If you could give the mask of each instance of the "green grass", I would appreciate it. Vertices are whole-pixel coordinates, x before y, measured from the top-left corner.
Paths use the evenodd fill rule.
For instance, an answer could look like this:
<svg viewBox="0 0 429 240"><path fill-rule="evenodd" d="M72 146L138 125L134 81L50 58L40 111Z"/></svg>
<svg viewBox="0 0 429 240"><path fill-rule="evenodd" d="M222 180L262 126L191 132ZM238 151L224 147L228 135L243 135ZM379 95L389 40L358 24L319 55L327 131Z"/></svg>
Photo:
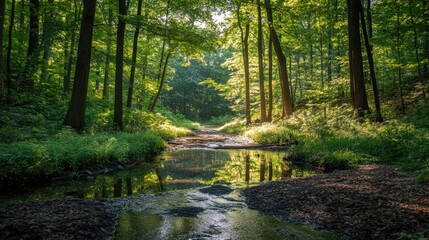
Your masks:
<svg viewBox="0 0 429 240"><path fill-rule="evenodd" d="M312 112L297 112L293 117L275 124L265 124L244 128L238 124L231 124L230 129L239 128L244 129L245 134L261 144L283 144L291 142L296 143L290 146L289 153L289 159L296 161L305 161L324 166L328 169L343 169L352 168L360 164L387 164L396 166L399 170L414 172L419 182L429 182L429 133L427 125L427 118L425 122L418 116L427 116L428 112L427 103L423 103L421 107L417 107L414 112L404 118L399 118L379 124L366 121L362 123L354 120L350 117L351 113L341 108L336 110L330 110L328 118L324 119L322 115Z"/></svg>
<svg viewBox="0 0 429 240"><path fill-rule="evenodd" d="M176 115L166 110L162 110L162 113L153 113L134 109L124 109L124 132L118 132L113 129L113 114L111 102L98 99L90 99L88 102L85 125L85 130L79 134L61 124L66 110L66 103L56 95L44 97L24 95L16 95L11 104L0 106L0 182L6 185L23 182L55 176L60 176L66 172L75 172L83 169L111 164L125 163L131 160L147 161L166 147L167 140L180 136L192 135L191 129L199 127L198 125L185 119L182 115Z"/></svg>

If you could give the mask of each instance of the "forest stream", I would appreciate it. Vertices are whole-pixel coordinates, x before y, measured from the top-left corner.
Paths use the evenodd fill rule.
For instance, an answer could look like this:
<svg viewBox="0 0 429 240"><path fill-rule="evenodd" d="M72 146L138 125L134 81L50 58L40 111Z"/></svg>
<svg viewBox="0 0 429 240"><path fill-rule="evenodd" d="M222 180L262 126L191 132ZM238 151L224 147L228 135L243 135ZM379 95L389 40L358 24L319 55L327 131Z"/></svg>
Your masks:
<svg viewBox="0 0 429 240"><path fill-rule="evenodd" d="M20 193L2 197L1 201L5 203L20 200L25 201L4 210L1 226L2 232L1 239L28 238L39 236L46 239L46 236L83 239L97 235L102 239L112 237L116 239L336 239L336 235L323 231L318 231L306 225L292 224L248 208L240 190L268 181L309 176L317 174L319 170L306 166L297 166L285 160L286 151L263 150L249 138L222 133L213 128L197 129L195 136L178 138L171 142L167 151L158 156L154 162L108 174L102 174L95 176L87 176L85 180L77 180L24 191ZM98 230L85 220L95 210L78 211L87 204L91 205L93 200L100 209L107 209L107 216L117 215L115 231L111 229L113 225L106 220L106 215L94 214L93 222L103 225ZM82 219L77 215L70 220L66 215L68 230L64 232L64 226L55 226L62 222L43 220L43 216L71 210L73 214L83 214ZM28 212L29 208L38 208L45 213L31 211L35 218L26 222L19 213ZM63 209L55 211L46 208Z"/></svg>
<svg viewBox="0 0 429 240"><path fill-rule="evenodd" d="M355 169L322 174L321 170L313 167L288 161L285 147L256 145L250 138L222 133L212 128L205 128L195 131L195 136L173 139L167 150L151 162L112 173L85 176L84 179L53 184L43 187L17 191L1 198L0 213L0 239L373 239L396 239L401 231L422 232L429 227L428 185L416 185L412 176L382 165L364 165Z"/></svg>

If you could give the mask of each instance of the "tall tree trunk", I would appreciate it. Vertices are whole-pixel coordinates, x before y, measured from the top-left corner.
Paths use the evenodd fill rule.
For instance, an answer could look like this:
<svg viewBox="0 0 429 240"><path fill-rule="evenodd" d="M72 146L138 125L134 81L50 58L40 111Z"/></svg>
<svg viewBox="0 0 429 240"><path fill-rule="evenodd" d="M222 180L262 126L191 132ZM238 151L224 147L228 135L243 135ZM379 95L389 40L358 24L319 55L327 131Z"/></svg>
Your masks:
<svg viewBox="0 0 429 240"><path fill-rule="evenodd" d="M259 79L260 101L261 123L265 122L267 121L266 110L265 92L264 79L263 53L264 52L263 45L263 38L262 19L261 4L260 0L257 1L258 23L258 57L259 75Z"/></svg>
<svg viewBox="0 0 429 240"><path fill-rule="evenodd" d="M134 88L134 80L135 76L136 62L138 47L138 40L140 28L139 24L138 26L137 24L136 29L134 35L133 44L132 63L130 76L127 103L127 107L131 108L132 103L132 99ZM138 5L137 16L141 16L142 4L142 0L138 0Z"/></svg>
<svg viewBox="0 0 429 240"><path fill-rule="evenodd" d="M116 62L115 85L115 96L114 113L114 117L113 122L116 128L123 131L123 70L124 48L125 27L126 25L125 19L126 13L126 4L125 0L119 0L119 16L117 34Z"/></svg>
<svg viewBox="0 0 429 240"><path fill-rule="evenodd" d="M163 68L159 84L159 87L157 93L154 98L154 99L150 108L151 113L152 112L154 111L158 100L161 94L164 84L166 73L167 68L170 56L171 56L171 51L168 51L168 52L165 59L165 63L163 64Z"/></svg>
<svg viewBox="0 0 429 240"><path fill-rule="evenodd" d="M11 8L10 19L9 27L8 40L7 52L6 61L6 83L8 90L8 95L10 95L12 88L11 68L11 56L12 44L13 38L12 40L13 34L13 28L15 17L15 0L12 0L12 4Z"/></svg>
<svg viewBox="0 0 429 240"><path fill-rule="evenodd" d="M67 70L64 79L64 83L63 85L64 89L64 93L69 93L71 82L72 68L74 57L76 36L75 32L76 24L78 20L80 12L80 7L78 11L78 5L77 0L74 0L74 16L72 28L70 32L71 36L71 40L70 49L68 56Z"/></svg>
<svg viewBox="0 0 429 240"><path fill-rule="evenodd" d="M47 4L48 2L49 7L47 7L47 11L45 14L45 18L43 22L43 30L42 41L41 46L43 50L43 56L42 69L41 80L49 78L49 74L48 69L51 52L52 39L55 34L57 30L53 28L54 21L53 18L53 10L54 9L50 8L54 6L54 0L48 0Z"/></svg>
<svg viewBox="0 0 429 240"><path fill-rule="evenodd" d="M22 87L27 88L32 88L34 84L34 79L32 75L36 71L37 65L38 54L39 42L39 0L30 0L30 23L29 36L26 61L22 76L20 82Z"/></svg>
<svg viewBox="0 0 429 240"><path fill-rule="evenodd" d="M84 3L83 15L81 24L76 68L71 100L68 111L64 120L64 124L70 126L79 131L83 130L84 126L85 118L86 102L88 86L89 73L91 56L92 40L95 12L96 4L96 0L85 0Z"/></svg>
<svg viewBox="0 0 429 240"><path fill-rule="evenodd" d="M2 102L4 97L4 90L5 76L3 60L3 34L5 19L5 0L0 0L0 102Z"/></svg>
<svg viewBox="0 0 429 240"><path fill-rule="evenodd" d="M273 51L272 43L271 34L269 37L268 44L269 48L268 49L268 85L269 83L268 90L269 103L268 106L268 121L270 122L272 121L273 105L273 62L273 58L272 49Z"/></svg>
<svg viewBox="0 0 429 240"><path fill-rule="evenodd" d="M27 0L21 0L20 4L20 8L19 25L19 35L21 36L19 40L21 46L24 46L25 42L25 40L24 38L26 29L25 28L25 1Z"/></svg>
<svg viewBox="0 0 429 240"><path fill-rule="evenodd" d="M423 66L423 75L425 80L427 81L429 78L429 32L427 29L424 34L424 38L423 40L424 44L423 49L423 55L425 62ZM424 11L424 22L428 23L429 21L429 1L427 0L422 0Z"/></svg>
<svg viewBox="0 0 429 240"><path fill-rule="evenodd" d="M365 87L364 81L363 70L363 63L361 51L361 44L359 26L360 22L359 19L360 1L352 0L347 0L348 22L348 30L349 52L350 78L350 89L352 101L352 105L354 110L357 117L360 118L364 117L366 111L369 111L369 109Z"/></svg>
<svg viewBox="0 0 429 240"><path fill-rule="evenodd" d="M400 23L401 25L400 18L400 5L398 1L397 3L397 17L396 21L397 27L396 37L397 53L397 59L398 65L397 63L398 83L398 89L400 100L400 109L403 115L405 115L405 105L403 96L402 81L402 71L401 54L400 50L401 50L400 28Z"/></svg>
<svg viewBox="0 0 429 240"><path fill-rule="evenodd" d="M238 26L240 30L240 36L241 42L243 63L245 80L245 97L246 99L245 106L246 124L249 125L251 124L250 107L250 77L249 66L248 45L248 41L250 30L250 25L247 19L246 21L245 30L243 30L242 21L240 11L240 3L237 3L237 18Z"/></svg>
<svg viewBox="0 0 429 240"><path fill-rule="evenodd" d="M282 50L280 42L276 31L273 25L273 19L271 5L271 0L265 0L265 5L267 13L267 16L270 28L270 33L273 43L274 49L276 53L279 65L280 80L282 88L282 95L283 115L287 117L292 115L294 110L293 111L293 106L292 99L290 93L289 83L288 78L287 65L286 58Z"/></svg>
<svg viewBox="0 0 429 240"><path fill-rule="evenodd" d="M110 69L111 49L111 34L109 34L107 42L106 56L105 63L104 75L103 88L103 99L108 99L109 95L109 81ZM108 32L110 33L110 32L113 27L113 11L111 7L109 7L108 14L108 24L109 28Z"/></svg>
<svg viewBox="0 0 429 240"><path fill-rule="evenodd" d="M421 66L419 51L418 44L418 34L415 21L414 22L414 18L412 8L412 2L413 1L409 0L408 4L409 8L409 12L412 26L413 28L413 41L414 45L415 55L416 60L418 69L418 75L421 82L423 86L423 95L425 98L426 94L426 93L424 89L424 81Z"/></svg>
<svg viewBox="0 0 429 240"><path fill-rule="evenodd" d="M370 71L370 76L372 84L374 99L375 106L376 110L376 122L383 122L383 118L382 117L380 104L379 95L376 77L375 69L372 51L372 44L371 46L366 26L365 17L362 4L360 4L360 16L362 29L368 60L369 67Z"/></svg>

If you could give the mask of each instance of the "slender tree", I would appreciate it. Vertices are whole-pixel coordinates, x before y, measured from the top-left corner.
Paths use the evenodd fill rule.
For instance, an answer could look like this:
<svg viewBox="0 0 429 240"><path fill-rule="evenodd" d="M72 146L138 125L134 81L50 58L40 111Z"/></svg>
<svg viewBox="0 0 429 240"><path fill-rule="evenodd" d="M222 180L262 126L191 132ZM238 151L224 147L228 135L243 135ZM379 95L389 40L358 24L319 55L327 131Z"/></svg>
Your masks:
<svg viewBox="0 0 429 240"><path fill-rule="evenodd" d="M362 30L364 38L365 46L367 54L369 67L370 71L370 77L372 84L374 99L375 106L376 110L376 122L383 122L381 111L379 96L378 87L375 70L374 61L372 51L372 45L371 45L367 30L366 25L365 17L362 4L360 4L360 15Z"/></svg>
<svg viewBox="0 0 429 240"><path fill-rule="evenodd" d="M68 57L66 70L66 74L64 78L64 83L63 85L64 89L64 93L69 93L72 71L72 67L74 58L73 58L75 50L76 33L75 29L78 21L78 18L80 14L80 7L79 9L77 0L74 0L74 17L73 22L71 26L71 30L69 33L71 36L70 50L68 53Z"/></svg>
<svg viewBox="0 0 429 240"><path fill-rule="evenodd" d="M286 58L283 52L279 38L273 24L274 24L273 19L271 4L271 0L265 0L265 5L270 31L270 33L274 49L276 53L279 67L280 80L282 92L282 100L283 112L282 116L285 117L291 116L293 113L293 105L291 96L290 91L288 76L287 67L287 63Z"/></svg>
<svg viewBox="0 0 429 240"><path fill-rule="evenodd" d="M54 0L48 0L48 5L45 9L45 15L43 23L43 33L41 43L41 47L43 50L43 57L42 70L41 79L47 79L49 78L49 74L48 70L49 62L51 55L51 47L56 30L57 31L54 27L54 13L53 15Z"/></svg>
<svg viewBox="0 0 429 240"><path fill-rule="evenodd" d="M124 50L124 46L125 28L126 24L125 20L126 12L126 0L119 0L119 16L117 34L116 62L115 85L115 96L114 113L114 117L113 122L116 128L123 130L123 70Z"/></svg>
<svg viewBox="0 0 429 240"><path fill-rule="evenodd" d="M108 99L109 95L109 82L111 54L111 34L108 34L107 39L107 44L105 64L104 72L103 91L103 99ZM111 7L109 7L107 25L108 23L109 28L108 32L110 33L112 28L113 28L113 11Z"/></svg>
<svg viewBox="0 0 429 240"><path fill-rule="evenodd" d="M131 107L134 88L134 82L136 66L136 61L138 49L138 42L140 27L138 23L134 34L133 44L132 63L130 76L127 103L127 107ZM137 16L141 16L142 6L142 0L139 0L138 3Z"/></svg>
<svg viewBox="0 0 429 240"><path fill-rule="evenodd" d="M269 35L268 46L268 85L269 83L268 90L269 101L268 108L268 121L270 122L272 121L273 105L273 52L272 54L273 50L271 35Z"/></svg>
<svg viewBox="0 0 429 240"><path fill-rule="evenodd" d="M237 20L240 31L241 38L242 54L244 67L245 83L246 106L245 110L246 118L246 124L249 125L251 124L250 107L250 80L249 59L249 49L248 42L250 31L250 24L248 20L246 20L245 26L245 30L243 30L241 14L240 11L242 10L240 9L241 3L237 1Z"/></svg>
<svg viewBox="0 0 429 240"><path fill-rule="evenodd" d="M6 66L6 83L8 90L8 95L10 95L12 88L11 68L11 55L13 36L13 28L15 17L15 0L12 0L10 18L9 22L8 41L7 47Z"/></svg>
<svg viewBox="0 0 429 240"><path fill-rule="evenodd" d="M259 82L260 100L260 104L261 122L265 122L267 121L266 110L265 91L264 80L264 73L263 52L264 52L263 45L263 34L262 17L261 4L260 0L257 1L258 23L258 45L257 43L258 49L258 58L259 78Z"/></svg>
<svg viewBox="0 0 429 240"><path fill-rule="evenodd" d="M83 130L84 126L85 118L86 102L88 86L90 62L91 58L92 39L96 4L96 0L84 0L84 6L81 24L76 68L72 93L71 100L68 110L63 123L79 131Z"/></svg>
<svg viewBox="0 0 429 240"><path fill-rule="evenodd" d="M361 49L361 41L359 27L360 23L359 19L360 5L360 1L352 0L347 0L348 24L349 57L350 73L350 89L352 101L352 105L354 110L357 117L360 118L364 117L366 111L369 111L369 108L365 88L363 70L363 63Z"/></svg>
<svg viewBox="0 0 429 240"><path fill-rule="evenodd" d="M426 31L424 33L423 40L424 44L423 49L423 55L424 59L423 72L424 79L427 81L429 78L429 32L426 27ZM427 0L422 0L424 14L423 18L424 20L424 22L428 23L429 21L429 1Z"/></svg>
<svg viewBox="0 0 429 240"><path fill-rule="evenodd" d="M32 88L34 84L33 74L37 65L38 54L39 42L39 0L30 0L29 9L30 7L30 23L28 44L26 61L21 78L21 86L27 88Z"/></svg>
<svg viewBox="0 0 429 240"><path fill-rule="evenodd" d="M3 34L5 19L5 0L0 0L0 102L2 102L4 97L4 86L5 78L4 67L3 54Z"/></svg>

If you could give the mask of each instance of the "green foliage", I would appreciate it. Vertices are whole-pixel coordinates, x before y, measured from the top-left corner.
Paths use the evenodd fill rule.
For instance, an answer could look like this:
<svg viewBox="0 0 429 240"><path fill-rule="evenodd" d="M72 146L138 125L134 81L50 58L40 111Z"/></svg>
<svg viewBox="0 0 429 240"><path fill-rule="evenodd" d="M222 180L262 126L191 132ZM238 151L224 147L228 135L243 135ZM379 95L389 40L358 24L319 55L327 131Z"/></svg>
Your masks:
<svg viewBox="0 0 429 240"><path fill-rule="evenodd" d="M1 181L9 182L12 181L25 181L36 177L49 176L57 176L65 172L70 171L75 172L85 168L117 163L124 163L129 160L149 160L162 150L165 146L165 142L159 137L149 132L127 133L108 133L92 135L79 135L75 133L64 131L51 140L34 142L26 142L4 143L0 143L0 166L2 170L0 177Z"/></svg>
<svg viewBox="0 0 429 240"><path fill-rule="evenodd" d="M421 128L420 119L416 122L417 129L410 121L414 117L406 118L404 122L392 121L381 124L366 122L362 123L352 119L350 113L344 112L341 108L337 110L328 109L329 117L325 120L321 114L307 114L303 112L298 112L291 118L276 124L264 124L260 126L254 126L246 131L246 134L258 142L264 144L284 144L292 141L298 144L290 146L289 155L290 159L296 161L307 161L317 165L322 165L328 169L342 169L354 167L359 164L378 163L394 165L402 170L416 173L418 182L429 182L429 147L427 143L429 139L427 128ZM411 115L418 114L427 115L428 109L417 108Z"/></svg>
<svg viewBox="0 0 429 240"><path fill-rule="evenodd" d="M225 115L223 116L213 117L206 123L209 125L214 125L218 126L219 125L223 125L232 121L233 120L233 116L229 115Z"/></svg>

